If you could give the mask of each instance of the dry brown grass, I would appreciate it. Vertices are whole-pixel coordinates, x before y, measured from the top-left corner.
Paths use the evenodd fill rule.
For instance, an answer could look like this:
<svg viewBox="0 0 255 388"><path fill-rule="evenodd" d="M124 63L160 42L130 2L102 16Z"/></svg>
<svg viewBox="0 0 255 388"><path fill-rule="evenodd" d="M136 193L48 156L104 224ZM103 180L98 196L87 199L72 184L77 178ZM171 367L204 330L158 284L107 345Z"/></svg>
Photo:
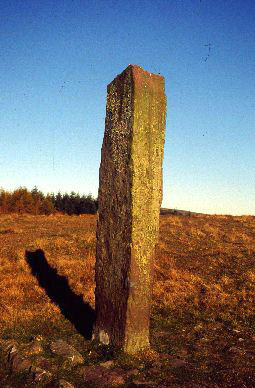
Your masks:
<svg viewBox="0 0 255 388"><path fill-rule="evenodd" d="M155 267L156 271L156 281L154 286L155 304L162 305L180 314L183 310L195 313L200 310L215 318L219 317L232 320L241 316L248 319L254 317L255 309L254 303L255 285L255 270L254 266L255 252L255 217L245 217L217 216L205 217L201 216L193 217L171 216L163 216L160 223L160 242L157 250Z"/></svg>
<svg viewBox="0 0 255 388"><path fill-rule="evenodd" d="M232 381L231 373L240 376L249 375L255 351L255 306L254 302L255 290L255 217L209 216L196 216L166 215L160 217L160 236L155 257L155 273L152 308L151 343L158 352L188 353L187 359L198 365L199 373L208 378L216 373L211 364L215 367L231 365L231 372L226 373L217 371L219 380ZM96 232L96 216L60 216L0 215L0 334L6 337L21 327L41 331L44 335L65 320L58 306L54 304L32 274L25 257L25 251L43 250L46 260L52 268L56 268L58 274L66 277L73 292L82 295L83 300L94 307L94 275ZM223 355L227 346L243 350L239 355L235 354L230 360Z"/></svg>
<svg viewBox="0 0 255 388"><path fill-rule="evenodd" d="M57 274L67 277L70 288L77 294L81 294L86 301L94 306L94 286L95 240L96 216L71 217L67 216L18 216L2 215L0 219L0 292L1 296L0 307L0 329L3 330L16 324L36 319L42 322L47 321L53 322L61 316L58 306L51 302L44 290L38 284L37 280L32 274L29 266L25 258L25 252L42 249L50 266L57 269Z"/></svg>

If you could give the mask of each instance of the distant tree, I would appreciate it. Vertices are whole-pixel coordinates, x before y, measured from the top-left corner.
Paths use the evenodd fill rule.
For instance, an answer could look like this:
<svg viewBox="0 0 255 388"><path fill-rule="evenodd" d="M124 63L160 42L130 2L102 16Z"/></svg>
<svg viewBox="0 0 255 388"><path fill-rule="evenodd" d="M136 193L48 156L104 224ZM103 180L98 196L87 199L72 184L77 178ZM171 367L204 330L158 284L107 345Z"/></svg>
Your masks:
<svg viewBox="0 0 255 388"><path fill-rule="evenodd" d="M72 198L74 205L74 214L78 215L82 213L80 213L80 208L81 200L80 195L77 193L76 195L75 192Z"/></svg>
<svg viewBox="0 0 255 388"><path fill-rule="evenodd" d="M13 191L10 200L10 205L9 209L11 212L22 213L28 213L32 214L35 212L33 196L32 195L25 187L21 187Z"/></svg>
<svg viewBox="0 0 255 388"><path fill-rule="evenodd" d="M32 196L35 197L40 197L41 200L43 200L45 196L44 195L40 190L38 190L37 186L34 186L34 187L31 192Z"/></svg>
<svg viewBox="0 0 255 388"><path fill-rule="evenodd" d="M55 194L54 193L50 193L49 195L50 197L56 213L56 210L57 212L55 205Z"/></svg>
<svg viewBox="0 0 255 388"><path fill-rule="evenodd" d="M20 187L12 192L9 193L0 188L0 212L5 213L11 212L37 214L51 214L57 211L71 215L88 214L96 214L98 207L98 199L94 199L90 192L89 195L84 195L80 196L80 194L73 191L70 194L66 193L63 195L59 191L56 196L54 193L44 195L35 185L31 192L24 187Z"/></svg>
<svg viewBox="0 0 255 388"><path fill-rule="evenodd" d="M69 215L78 214L76 213L77 209L77 205L79 205L78 201L76 204L76 202L77 196L75 192L73 190L68 197L68 213Z"/></svg>
<svg viewBox="0 0 255 388"><path fill-rule="evenodd" d="M97 208L94 200L91 195L87 196L83 196L81 197L80 214L94 214L97 212Z"/></svg>
<svg viewBox="0 0 255 388"><path fill-rule="evenodd" d="M43 193L42 192L38 190L37 186L34 186L34 187L31 192L33 198L34 204L34 214L40 214L41 210L40 211L42 203L43 202L45 198Z"/></svg>
<svg viewBox="0 0 255 388"><path fill-rule="evenodd" d="M46 215L53 214L57 211L56 210L54 206L54 203L52 202L52 198L50 194L47 194L45 198L43 200L40 207L40 213Z"/></svg>
<svg viewBox="0 0 255 388"><path fill-rule="evenodd" d="M69 214L67 215L71 215L71 211L70 200L69 195L66 193L65 193L62 198L62 202L63 212Z"/></svg>
<svg viewBox="0 0 255 388"><path fill-rule="evenodd" d="M59 192L58 192L54 199L54 201L55 209L59 212L63 212L62 194Z"/></svg>
<svg viewBox="0 0 255 388"><path fill-rule="evenodd" d="M98 198L94 200L96 211L97 213L98 209Z"/></svg>
<svg viewBox="0 0 255 388"><path fill-rule="evenodd" d="M9 209L10 195L11 194L2 189L0 189L0 212L3 213L8 213Z"/></svg>

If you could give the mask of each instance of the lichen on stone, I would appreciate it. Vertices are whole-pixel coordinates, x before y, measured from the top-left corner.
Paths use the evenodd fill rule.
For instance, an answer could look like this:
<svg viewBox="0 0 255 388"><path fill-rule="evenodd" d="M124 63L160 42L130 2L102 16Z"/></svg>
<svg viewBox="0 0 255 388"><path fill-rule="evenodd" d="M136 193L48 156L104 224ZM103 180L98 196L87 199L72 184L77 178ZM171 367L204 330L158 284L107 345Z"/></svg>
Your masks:
<svg viewBox="0 0 255 388"><path fill-rule="evenodd" d="M99 173L99 214L97 226L96 279L96 308L97 318L94 334L100 341L100 333L105 332L109 337L109 343L122 347L127 353L134 353L149 346L149 321L152 278L152 266L154 258L155 246L158 238L160 206L162 199L162 167L164 151L166 111L166 98L164 90L164 78L144 71L140 66L130 65L107 86L107 94L106 124L101 156L101 163Z"/></svg>

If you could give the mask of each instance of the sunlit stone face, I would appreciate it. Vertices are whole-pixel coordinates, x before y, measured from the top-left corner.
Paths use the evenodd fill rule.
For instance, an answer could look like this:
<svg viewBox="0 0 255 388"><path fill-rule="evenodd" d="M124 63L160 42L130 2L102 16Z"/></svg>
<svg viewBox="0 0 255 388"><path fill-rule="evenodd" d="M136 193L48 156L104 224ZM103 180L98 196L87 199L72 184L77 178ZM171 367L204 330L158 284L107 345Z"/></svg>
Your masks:
<svg viewBox="0 0 255 388"><path fill-rule="evenodd" d="M160 206L162 199L162 168L164 149L166 113L166 97L164 91L164 78L144 71L141 67L129 65L126 70L119 75L107 86L107 103L104 139L101 154L101 162L99 174L99 182L96 263L96 310L97 318L93 336L103 343L107 342L120 347L128 353L134 353L149 346L149 322L152 281L152 273L155 245L158 239Z"/></svg>

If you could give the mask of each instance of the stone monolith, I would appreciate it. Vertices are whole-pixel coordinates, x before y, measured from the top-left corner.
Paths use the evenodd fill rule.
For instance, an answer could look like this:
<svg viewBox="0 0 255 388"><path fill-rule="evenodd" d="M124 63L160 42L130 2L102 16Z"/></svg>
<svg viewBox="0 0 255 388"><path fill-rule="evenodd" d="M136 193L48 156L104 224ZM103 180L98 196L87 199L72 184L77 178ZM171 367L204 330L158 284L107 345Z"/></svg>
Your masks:
<svg viewBox="0 0 255 388"><path fill-rule="evenodd" d="M95 296L96 300L96 321L93 337L102 343L114 345L131 354L149 347L149 326L154 254L159 232L159 217L162 198L162 167L164 150L166 115L166 98L164 88L164 77L150 73L135 65L130 65L107 86L107 103L104 138L101 153L101 162L99 174L97 237L95 274L96 282Z"/></svg>

